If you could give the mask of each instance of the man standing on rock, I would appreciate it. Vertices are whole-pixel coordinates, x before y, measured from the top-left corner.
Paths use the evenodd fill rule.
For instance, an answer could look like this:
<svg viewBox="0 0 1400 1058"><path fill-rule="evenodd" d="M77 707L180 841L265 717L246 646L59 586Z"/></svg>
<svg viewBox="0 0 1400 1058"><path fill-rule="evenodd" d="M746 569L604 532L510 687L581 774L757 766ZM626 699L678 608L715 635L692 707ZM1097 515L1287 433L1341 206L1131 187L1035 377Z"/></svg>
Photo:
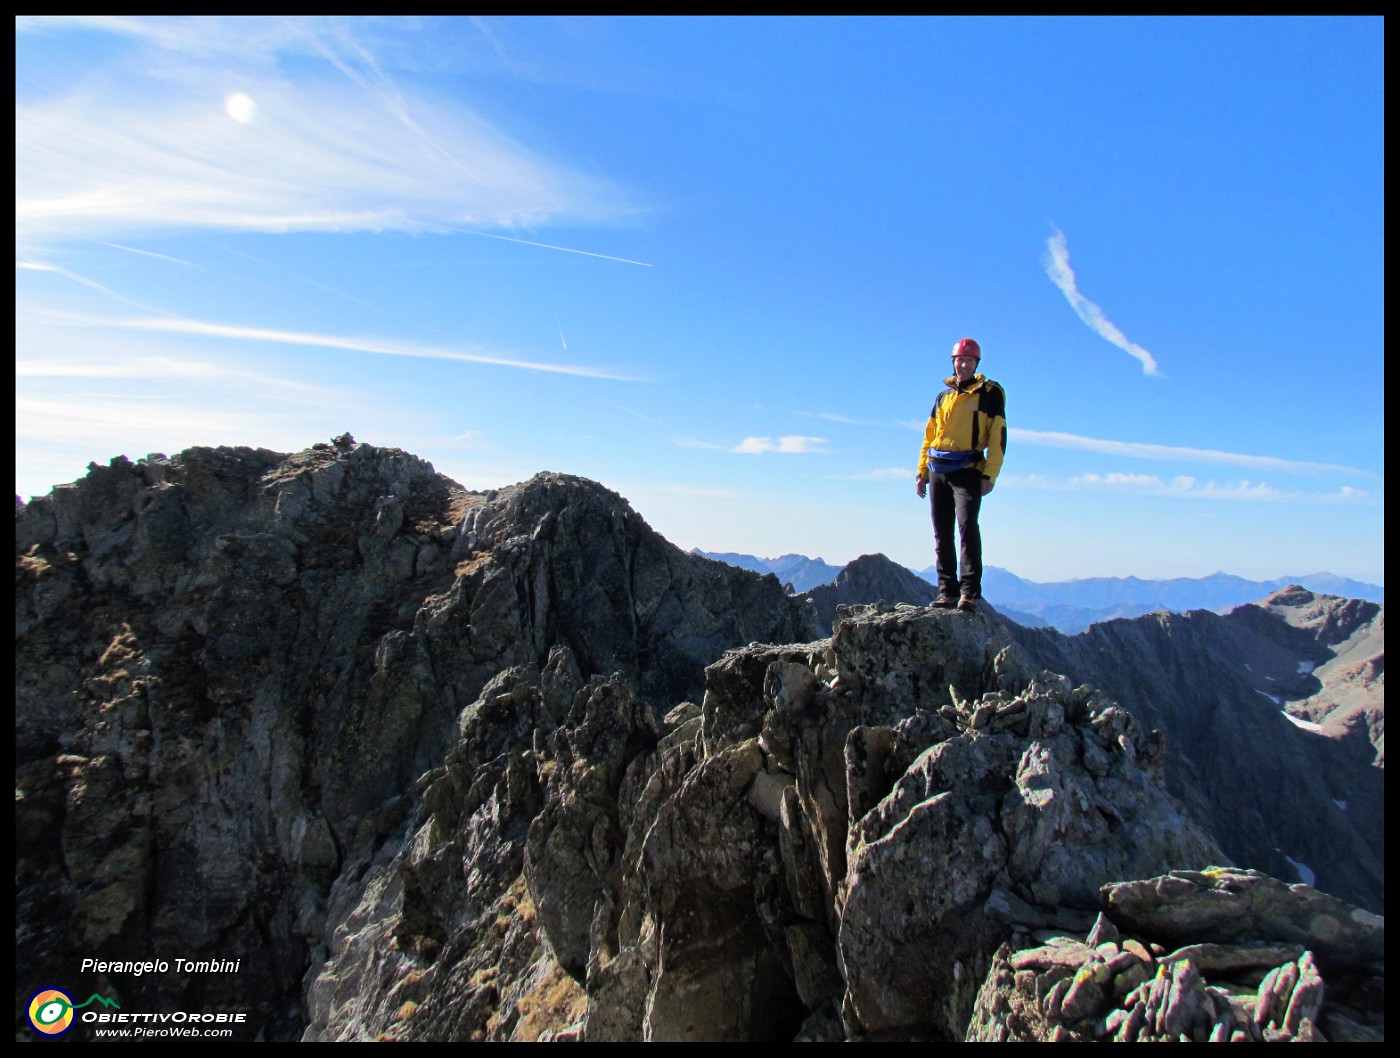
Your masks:
<svg viewBox="0 0 1400 1058"><path fill-rule="evenodd" d="M936 399L927 424L916 476L916 492L922 499L930 486L939 594L933 605L974 612L981 595L982 562L979 514L982 497L991 492L1003 461L1007 437L1004 391L999 384L976 372L980 362L980 346L971 338L960 339L952 348L953 376L944 380L946 387ZM954 522L961 546L954 552Z"/></svg>

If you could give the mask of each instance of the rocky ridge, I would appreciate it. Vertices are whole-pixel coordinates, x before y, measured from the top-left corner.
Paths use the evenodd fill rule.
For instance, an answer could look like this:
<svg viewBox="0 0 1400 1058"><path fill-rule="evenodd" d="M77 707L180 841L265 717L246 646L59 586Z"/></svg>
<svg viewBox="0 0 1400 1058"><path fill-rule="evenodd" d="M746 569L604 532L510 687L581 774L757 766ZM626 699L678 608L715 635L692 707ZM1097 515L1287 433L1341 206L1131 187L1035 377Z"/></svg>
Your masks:
<svg viewBox="0 0 1400 1058"><path fill-rule="evenodd" d="M1069 672L1127 703L1145 725L1170 731L1168 785L1216 835L1232 858L1317 885L1379 913L1384 903L1384 607L1378 603L1319 595L1293 585L1225 615L1199 611L1103 622L1072 638L1050 629L1026 629L1009 613L1008 633L1040 667ZM834 583L804 592L827 627L841 604L929 603L935 589L881 555L867 555L849 564Z"/></svg>
<svg viewBox="0 0 1400 1058"><path fill-rule="evenodd" d="M846 609L823 639L809 604L785 597L778 582L685 555L656 536L620 498L584 480L549 474L495 493L467 493L405 452L344 444L287 456L256 450L208 449L91 469L87 478L17 511L17 969L21 982L58 980L149 1006L253 1010L250 1039L956 1039L972 1032L1055 1034L1015 1018L1016 952L1042 946L1035 930L1088 930L1107 884L1227 863L1218 843L1161 784L1171 744L1105 695L1043 667L999 617L881 606ZM1327 918L1361 924L1341 956L1295 935L1336 988L1307 1018L1317 1032L1376 1031L1379 919L1329 905ZM235 976L75 975L78 955L133 959L173 952L245 962ZM1054 1005L1053 1026L1081 1033L1089 999ZM1220 915L1188 930L1195 944L1234 943Z"/></svg>
<svg viewBox="0 0 1400 1058"><path fill-rule="evenodd" d="M464 710L508 671L533 665L554 680L559 656L581 673L621 673L635 693L665 704L701 693L704 666L729 646L757 639L800 640L811 633L808 615L777 583L685 555L661 539L615 494L582 479L547 473L513 488L470 494L406 452L350 443L288 455L250 449L202 449L91 468L86 478L16 510L16 706L17 964L24 974L77 987L77 959L136 952L239 957L238 976L218 982L151 976L132 981L82 980L96 991L114 988L131 1001L186 1004L207 996L254 1013L264 1034L301 1032L301 981L321 940L334 884L400 827L417 802L415 784L456 746Z"/></svg>
<svg viewBox="0 0 1400 1058"><path fill-rule="evenodd" d="M1073 637L1008 624L1009 632L1036 665L1070 673L1128 704L1143 725L1169 732L1167 786L1218 839L1231 858L1284 879L1306 881L1378 914L1384 909L1383 607L1375 603L1326 597L1292 587L1275 592L1262 604L1241 607L1223 616L1205 610L1105 622Z"/></svg>
<svg viewBox="0 0 1400 1058"><path fill-rule="evenodd" d="M310 1038L432 1039L458 1033L463 1009L482 1010L479 1038L521 1038L519 1021L491 1021L509 981L576 982L573 1033L582 1040L960 1037L1004 924L983 909L1010 899L1059 915L1096 906L1099 880L1149 874L1172 862L1218 862L1220 851L1161 789L1153 774L1152 742L1121 709L1060 677L1020 672L1010 656L992 653L995 626L913 609L847 619L828 642L741 648L709 668L702 703L680 705L659 727L619 680L583 682L534 775L510 772L537 736L521 721L503 769L457 759L425 778L424 804L387 861L355 886L364 895L330 919L363 925L328 932L327 960L310 989ZM474 954L451 947L488 934L506 900L516 908L528 893L535 928ZM516 717L537 715L545 699L534 672L521 670L500 684ZM465 846L484 829L514 847L488 859L502 870L492 879ZM424 961L425 941L404 941L409 924L445 946ZM412 1018L397 1026L387 1018L403 996L415 1001ZM370 1011L360 997L387 997ZM468 780L483 793L464 797Z"/></svg>

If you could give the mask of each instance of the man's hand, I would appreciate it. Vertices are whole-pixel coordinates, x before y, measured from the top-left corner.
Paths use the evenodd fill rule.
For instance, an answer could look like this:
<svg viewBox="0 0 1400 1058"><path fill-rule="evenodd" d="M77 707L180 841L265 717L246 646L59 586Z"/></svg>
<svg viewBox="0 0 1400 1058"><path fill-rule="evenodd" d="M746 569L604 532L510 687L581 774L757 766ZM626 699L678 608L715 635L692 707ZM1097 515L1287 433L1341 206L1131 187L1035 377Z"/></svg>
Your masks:
<svg viewBox="0 0 1400 1058"><path fill-rule="evenodd" d="M928 479L925 475L920 474L916 478L916 489L917 495L921 498L925 498Z"/></svg>
<svg viewBox="0 0 1400 1058"><path fill-rule="evenodd" d="M982 482L981 491L984 496L990 493L994 487L994 483L991 479L983 477Z"/></svg>

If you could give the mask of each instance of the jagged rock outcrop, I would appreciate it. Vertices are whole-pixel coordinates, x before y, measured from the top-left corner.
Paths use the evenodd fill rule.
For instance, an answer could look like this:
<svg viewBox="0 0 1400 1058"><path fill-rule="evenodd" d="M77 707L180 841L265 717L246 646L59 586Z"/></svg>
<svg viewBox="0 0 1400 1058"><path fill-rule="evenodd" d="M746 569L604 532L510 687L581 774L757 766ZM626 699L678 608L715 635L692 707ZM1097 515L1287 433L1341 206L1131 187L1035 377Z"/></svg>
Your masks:
<svg viewBox="0 0 1400 1058"><path fill-rule="evenodd" d="M1242 606L1223 616L1208 612L1164 613L1100 623L1073 637L1045 628L1022 628L1013 612L1007 630L1040 666L1092 683L1128 706L1145 726L1171 731L1169 786L1209 828L1235 860L1320 886L1378 913L1384 905L1384 615L1382 604L1318 595L1295 585L1274 592L1260 604ZM824 624L832 619L836 605L875 602L927 604L934 588L879 555L858 558L833 585L808 591Z"/></svg>
<svg viewBox="0 0 1400 1058"><path fill-rule="evenodd" d="M325 961L309 988L311 1038L528 1038L533 1027L498 1010L533 1010L540 987L571 997L569 1032L588 1041L793 1038L959 1038L967 1023L978 984L1007 928L1002 908L1035 906L1047 917L1095 907L1102 878L1135 877L1173 864L1217 862L1220 849L1182 813L1156 780L1161 750L1121 708L1063 678L1021 670L1014 650L996 651L998 625L955 613L910 609L847 615L828 642L740 648L708 668L703 703L678 706L660 730L619 678L580 686L549 738L539 732L548 715L538 673L519 670L466 712L473 720L495 711L487 752L472 752L469 729L443 771L425 776L423 806L388 859L369 868L358 903L332 906ZM518 911L528 897L533 929L520 926ZM545 982L519 996L521 980ZM411 998L412 1016L394 1020Z"/></svg>
<svg viewBox="0 0 1400 1058"><path fill-rule="evenodd" d="M520 670L540 669L547 719L519 721L550 735L586 677L623 673L635 695L657 710L700 693L703 667L728 647L754 640L800 640L810 635L808 613L775 582L684 554L651 531L620 497L582 479L546 473L511 489L469 494L412 455L344 440L291 456L254 449L198 449L134 464L120 458L16 511L16 727L17 965L23 975L150 1004L208 1002L249 1011L258 1031L273 1036L302 1031L301 982L324 932L328 904L420 807L416 781L440 767L461 737L464 709ZM121 981L76 974L77 957L114 958L152 952L242 959L238 974L214 980L155 974ZM462 789L468 801L484 780L473 774ZM520 792L518 759L504 770Z"/></svg>
<svg viewBox="0 0 1400 1058"><path fill-rule="evenodd" d="M1102 913L1086 937L1040 930L1030 939L1035 946L1002 945L980 990L967 1038L978 1042L1147 1041L1185 1042L1382 1041L1384 1021L1376 1015L1383 1002L1383 920L1303 885L1288 886L1261 873L1213 867L1102 887Z"/></svg>
<svg viewBox="0 0 1400 1058"><path fill-rule="evenodd" d="M1129 707L1145 726L1169 731L1167 785L1212 832L1232 859L1279 877L1304 881L1376 913L1384 909L1384 802L1383 743L1383 607L1373 603L1316 596L1300 589L1283 589L1261 605L1240 607L1224 617L1204 610L1106 622L1070 638L1045 629L1007 628L1036 664L1090 682ZM1309 708L1325 722L1306 727L1297 723Z"/></svg>
<svg viewBox="0 0 1400 1058"><path fill-rule="evenodd" d="M879 606L839 610L830 638L819 638L809 603L786 597L777 581L683 554L652 532L621 498L590 482L551 473L493 493L467 493L410 455L348 439L299 454L211 448L102 468L17 512L17 969L21 982L117 995L128 1008L249 1012L246 1038L326 1040L962 1039L995 961L1037 929L1088 929L1106 885L1228 863L1218 841L1161 785L1172 773L1171 743L1105 694L1042 663L998 615ZM189 958L241 960L235 973L78 972L79 958L144 959L175 952ZM1354 990L1358 1025L1380 1010L1370 978Z"/></svg>

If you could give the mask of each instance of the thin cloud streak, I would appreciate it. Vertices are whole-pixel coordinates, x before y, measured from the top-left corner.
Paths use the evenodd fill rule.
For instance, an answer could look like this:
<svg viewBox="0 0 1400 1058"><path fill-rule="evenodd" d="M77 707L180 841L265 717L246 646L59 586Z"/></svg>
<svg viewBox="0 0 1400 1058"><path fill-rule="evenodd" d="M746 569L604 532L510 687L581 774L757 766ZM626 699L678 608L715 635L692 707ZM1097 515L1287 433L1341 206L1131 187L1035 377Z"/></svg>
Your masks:
<svg viewBox="0 0 1400 1058"><path fill-rule="evenodd" d="M666 427L668 424L629 407L622 405L614 405L617 409L626 413L638 419L657 426Z"/></svg>
<svg viewBox="0 0 1400 1058"><path fill-rule="evenodd" d="M620 494L630 498L635 495L654 494L676 495L709 499L733 499L742 498L744 494L730 489L667 483L629 484L623 483L611 487Z"/></svg>
<svg viewBox="0 0 1400 1058"><path fill-rule="evenodd" d="M915 476L908 468L897 468L891 467L877 469L843 477L839 480L864 481L885 481L911 479Z"/></svg>
<svg viewBox="0 0 1400 1058"><path fill-rule="evenodd" d="M398 316L360 298L296 273L285 270L255 255L214 242L208 242L211 246L223 252L249 260L275 273L292 279L346 300L384 316L403 321L403 317Z"/></svg>
<svg viewBox="0 0 1400 1058"><path fill-rule="evenodd" d="M1108 320L1101 308L1078 291L1075 274L1069 264L1069 254L1065 235L1058 230L1049 240L1043 262L1047 275L1060 290L1081 320L1103 338L1126 352L1142 363L1144 375L1160 375L1156 360L1149 351L1127 339L1123 332Z"/></svg>
<svg viewBox="0 0 1400 1058"><path fill-rule="evenodd" d="M739 444L734 446L686 438L674 438L671 442L680 447L721 451L740 454L826 454L827 439L823 438L789 435L775 439L771 437L747 437Z"/></svg>
<svg viewBox="0 0 1400 1058"><path fill-rule="evenodd" d="M532 241L510 236L499 235L448 226L444 226L444 230L480 237L515 243L528 246L553 250L593 257L616 262L630 264L652 269L653 264L579 249Z"/></svg>
<svg viewBox="0 0 1400 1058"><path fill-rule="evenodd" d="M94 240L100 245L138 255L149 257L185 267L196 269L200 267L192 262L168 255L147 250L101 240Z"/></svg>
<svg viewBox="0 0 1400 1058"><path fill-rule="evenodd" d="M1009 431L1010 440L1033 446L1081 450L1148 460L1237 465L1284 472L1315 474L1346 473L1364 477L1377 477L1376 473L1349 466L1159 444L1117 441L1056 432L1041 431L1011 427Z"/></svg>
<svg viewBox="0 0 1400 1058"><path fill-rule="evenodd" d="M1053 491L1088 491L1121 493L1126 495L1184 499L1252 502L1287 502L1325 504L1342 504L1367 500L1369 492L1348 486L1329 492L1309 492L1279 489L1265 482L1240 481L1236 482L1202 481L1186 474L1167 479L1155 475L1112 473L1085 473L1066 478L1057 478L1045 475L1003 475L999 483L1014 489L1026 488Z"/></svg>
<svg viewBox="0 0 1400 1058"><path fill-rule="evenodd" d="M111 395L63 391L15 399L16 493L22 496L46 495L55 484L80 478L91 461L103 462L121 453L132 459L153 451L173 453L197 445L242 445L255 438L258 446L291 453L306 448L311 439L326 439L344 430L346 421L367 422L367 407L346 401L304 398L289 402L255 386L234 384L216 387L171 387L162 395L130 393ZM362 438L369 428L356 431ZM403 431L385 431L400 437Z"/></svg>
<svg viewBox="0 0 1400 1058"><path fill-rule="evenodd" d="M729 450L743 454L763 454L767 453L798 454L820 453L827 442L824 438L791 435L780 437L775 441L770 437L746 437L742 443Z"/></svg>
<svg viewBox="0 0 1400 1058"><path fill-rule="evenodd" d="M53 274L96 291L121 303L144 311L159 312L156 308L133 300L122 295L100 283L58 265L26 258L21 258L16 261L17 270Z"/></svg>
<svg viewBox="0 0 1400 1058"><path fill-rule="evenodd" d="M182 400L157 398L148 400L129 395L112 398L18 398L15 406L17 447L38 445L54 454L69 452L73 463L80 466L95 456L124 452L129 455L160 449L179 450L194 444L236 443L253 435L265 440L261 443L275 445L308 432L306 408L251 408L247 399L218 407ZM306 444L301 443L285 450L295 451Z"/></svg>
<svg viewBox="0 0 1400 1058"><path fill-rule="evenodd" d="M324 401L341 395L335 390L325 386L303 383L271 375L208 363L163 356L122 356L103 359L73 360L16 360L15 377L31 379L59 378L68 379L135 379L164 381L193 380L201 382L244 383L250 387L250 392L281 390Z"/></svg>
<svg viewBox="0 0 1400 1058"><path fill-rule="evenodd" d="M643 379L588 367L537 362L491 355L357 338L221 324L178 318L151 318L132 320L99 320L88 318L80 322L119 328L194 335L344 350L384 355L446 360L482 364L613 381L638 382Z"/></svg>
<svg viewBox="0 0 1400 1058"><path fill-rule="evenodd" d="M859 419L835 413L825 412L798 411L793 414L805 417L815 418L847 425L867 427L896 428L902 425L898 423L880 422ZM918 428L922 430L925 424L920 423Z"/></svg>

